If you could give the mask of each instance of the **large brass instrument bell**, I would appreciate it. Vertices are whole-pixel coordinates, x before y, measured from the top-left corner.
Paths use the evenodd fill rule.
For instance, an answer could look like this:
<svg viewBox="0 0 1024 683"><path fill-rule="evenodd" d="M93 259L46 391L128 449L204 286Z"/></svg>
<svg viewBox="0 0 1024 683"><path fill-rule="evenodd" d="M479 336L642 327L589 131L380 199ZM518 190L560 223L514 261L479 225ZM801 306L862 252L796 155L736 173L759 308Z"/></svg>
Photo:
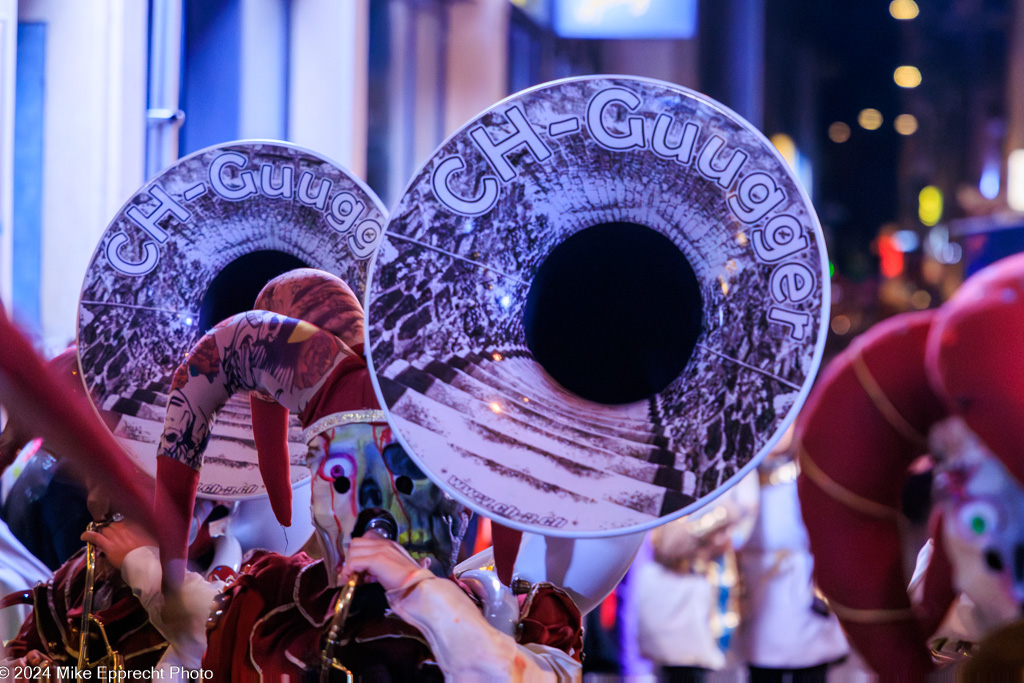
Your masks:
<svg viewBox="0 0 1024 683"><path fill-rule="evenodd" d="M756 468L795 418L810 388L823 353L829 317L828 263L822 233L809 198L782 156L751 124L707 97L669 83L635 77L594 75L552 82L518 93L488 109L453 134L417 172L393 210L366 282L367 353L382 408L408 455L456 500L510 528L563 538L597 538L638 532L697 511Z"/></svg>
<svg viewBox="0 0 1024 683"><path fill-rule="evenodd" d="M133 195L116 215L101 238L84 279L79 310L78 349L83 381L98 409L115 423L111 430L143 470L153 475L171 378L185 352L215 323L251 307L262 286L274 276L298 267L315 267L340 276L361 296L367 265L387 216L383 205L373 192L337 164L313 152L284 142L254 140L223 143L194 153L175 162ZM248 398L237 397L226 406L210 436L198 492L200 498L237 501L266 494L266 488L257 473ZM306 452L296 418L289 436L293 461L301 464ZM308 470L301 465L291 468L292 485L308 480Z"/></svg>

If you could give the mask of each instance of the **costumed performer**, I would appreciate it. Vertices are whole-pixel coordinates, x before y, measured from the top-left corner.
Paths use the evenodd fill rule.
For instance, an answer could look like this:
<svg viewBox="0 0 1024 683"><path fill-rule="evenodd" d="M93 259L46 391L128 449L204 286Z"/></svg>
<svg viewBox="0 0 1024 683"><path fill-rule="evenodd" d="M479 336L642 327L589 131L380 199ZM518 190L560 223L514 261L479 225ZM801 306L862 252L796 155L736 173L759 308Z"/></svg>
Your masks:
<svg viewBox="0 0 1024 683"><path fill-rule="evenodd" d="M86 485L68 476L60 490L71 489L82 493L62 500L47 487L45 495L38 492L39 485L19 488L25 472L12 489L12 495L25 489L31 501L44 497L46 514L24 511L17 516L29 530L44 517L68 538L59 548L44 529L35 529L40 537L37 546L48 550L47 557L57 557L63 547L70 549L72 535L78 549L88 541L102 548L95 556L90 601L90 630L82 657L82 613L88 573L85 548L57 563L55 575L45 570L38 578L16 585L4 579L5 570L0 567L0 586L7 584L2 594L11 607L2 612L3 619L17 619L12 631L4 636L10 658L28 658L33 665L79 666L94 670L101 666L111 667L113 652L126 670L150 671L166 649L166 641L148 621L148 614L119 575L125 552L152 540L144 528L112 518L84 532L91 518L86 508ZM191 524L189 551L190 569L206 574L227 568L238 571L244 553L254 548L286 548L289 542L269 533L266 500L223 502L204 499L197 501ZM85 395L78 376L76 350L73 346L48 362L55 375L69 379L68 388L78 395ZM16 452L16 448L33 439L34 433L12 418L0 437L0 455ZM295 536L304 541L312 534L307 505L296 512L298 523ZM39 450L33 459L46 458L50 469L70 470L71 461L58 454L54 456ZM16 554L4 553L5 566L18 559ZM149 480L152 488L152 479L140 471L134 475Z"/></svg>
<svg viewBox="0 0 1024 683"><path fill-rule="evenodd" d="M811 397L798 425L801 505L815 559L817 581L856 649L877 674L887 677L921 676L935 667L928 643L959 594L972 600L979 636L1020 616L1024 598L1024 394L1020 390L1024 366L1024 254L1001 260L968 279L957 293L939 309L894 317L872 328L830 364ZM925 452L937 459L931 527L931 556L916 605L911 605L902 564L900 497L908 466Z"/></svg>
<svg viewBox="0 0 1024 683"><path fill-rule="evenodd" d="M278 680L287 675L299 678L311 672L350 671L357 677L405 680L410 677L475 676L495 678L578 677L582 638L578 608L564 591L545 583L522 588L509 605L505 594L493 605L450 577L469 513L431 482L395 441L376 400L362 351L363 315L355 295L342 280L320 271L302 269L273 279L256 300L258 308L223 322L200 340L174 376L158 461L158 487L175 505L159 515L180 521L161 536L160 569L153 548L140 548L128 554L122 571L173 645L164 662L213 671L218 680ZM323 560L299 554L257 553L240 574L222 586L200 582L184 572L185 527L180 522L194 501L200 467L213 416L234 392L252 392L253 422L261 470L275 511L283 524L289 523L286 433L288 410L298 412L310 449L307 462L312 472L312 511ZM357 538L357 527L389 518L397 529L394 542L371 532ZM361 579L350 602L344 597L349 579ZM207 634L208 600L216 596L217 606Z"/></svg>
<svg viewBox="0 0 1024 683"><path fill-rule="evenodd" d="M18 476L12 479L10 490L5 495L0 513L14 535L53 572L83 546L80 535L92 519L87 503L88 483L71 472L71 462L61 457L50 444L37 441L38 434L13 418L6 422L0 436L0 472L11 477L15 459L19 458ZM56 375L66 378L67 390L83 397L86 392L80 376L76 345L72 345L47 362ZM50 397L58 401L63 397Z"/></svg>
<svg viewBox="0 0 1024 683"><path fill-rule="evenodd" d="M86 472L96 494L90 500L94 514L103 517L113 513L114 509L133 516L145 528L154 528L151 504L152 492L130 464L130 460L104 425L89 402L63 375L47 365L35 352L29 342L6 317L0 315L0 346L5 350L0 356L0 401L14 421L26 432L40 435L53 450L62 454L84 480ZM25 656L38 657L38 652L25 652ZM2 657L9 659L12 653L5 651Z"/></svg>
<svg viewBox="0 0 1024 683"><path fill-rule="evenodd" d="M750 537L738 552L740 574L743 585L742 616L736 640L736 656L749 666L749 680L753 683L788 680L798 683L825 682L830 665L848 656L849 648L838 621L825 602L817 596L812 574L814 563L802 518L796 484L798 472L793 441L794 429L792 425L757 469L760 488L760 506Z"/></svg>
<svg viewBox="0 0 1024 683"><path fill-rule="evenodd" d="M757 475L746 476L716 499L696 512L658 527L650 533L654 560L640 565L636 574L638 635L641 653L660 667L659 681L690 682L703 681L709 671L723 670L731 664L729 649L734 632L742 618L739 609L741 588L736 553L749 537L758 505Z"/></svg>

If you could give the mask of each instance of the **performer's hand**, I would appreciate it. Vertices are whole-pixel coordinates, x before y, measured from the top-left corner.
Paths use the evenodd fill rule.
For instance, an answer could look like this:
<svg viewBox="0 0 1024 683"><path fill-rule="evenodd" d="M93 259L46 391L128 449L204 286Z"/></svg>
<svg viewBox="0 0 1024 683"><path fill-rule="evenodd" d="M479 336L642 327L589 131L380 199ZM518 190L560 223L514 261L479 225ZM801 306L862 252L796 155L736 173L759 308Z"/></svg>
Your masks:
<svg viewBox="0 0 1024 683"><path fill-rule="evenodd" d="M401 587L408 576L413 572L430 566L430 558L426 557L418 563L399 543L385 539L370 531L363 536L353 539L347 551L345 563L339 578L340 583L346 583L353 574L364 573L363 581L379 583L386 591Z"/></svg>
<svg viewBox="0 0 1024 683"><path fill-rule="evenodd" d="M95 531L87 531L82 534L81 540L94 544L99 552L114 569L120 570L126 555L136 548L147 545L156 545L156 541L145 532L142 527L132 522L126 520L112 523Z"/></svg>
<svg viewBox="0 0 1024 683"><path fill-rule="evenodd" d="M38 680L44 679L56 682L60 680L58 676L58 672L54 665L53 661L40 651L36 650L31 650L22 657L12 661L5 661L4 664L8 671L22 672L27 668L49 669L48 673L42 675L45 678L37 678L27 679L19 676L13 679L14 683L33 683Z"/></svg>

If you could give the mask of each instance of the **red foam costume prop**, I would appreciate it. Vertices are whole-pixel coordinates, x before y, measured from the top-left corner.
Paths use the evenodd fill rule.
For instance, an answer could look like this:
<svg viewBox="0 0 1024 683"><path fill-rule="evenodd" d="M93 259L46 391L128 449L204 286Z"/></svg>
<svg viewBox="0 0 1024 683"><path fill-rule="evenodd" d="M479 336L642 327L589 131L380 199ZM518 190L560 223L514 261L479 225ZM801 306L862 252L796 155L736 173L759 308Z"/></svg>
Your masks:
<svg viewBox="0 0 1024 683"><path fill-rule="evenodd" d="M85 476L125 513L137 520L152 532L160 528L155 524L152 508L152 482L134 467L130 457L115 439L81 389L58 369L50 366L36 353L29 342L5 316L0 316L0 402L25 433L42 436L51 450L71 462L81 475Z"/></svg>
<svg viewBox="0 0 1024 683"><path fill-rule="evenodd" d="M816 580L835 610L853 645L876 672L886 678L920 677L934 667L925 640L936 629L954 598L948 561L938 528L931 531L937 548L926 575L924 602L912 609L907 593L908 578L902 570L898 519L902 487L909 464L928 450L927 437L932 424L952 415L961 416L1019 482L1024 482L1024 395L1020 388L1024 373L1024 254L1000 261L966 282L957 295L938 310L898 316L874 327L831 363L820 379L798 421L801 473L798 489L815 559Z"/></svg>

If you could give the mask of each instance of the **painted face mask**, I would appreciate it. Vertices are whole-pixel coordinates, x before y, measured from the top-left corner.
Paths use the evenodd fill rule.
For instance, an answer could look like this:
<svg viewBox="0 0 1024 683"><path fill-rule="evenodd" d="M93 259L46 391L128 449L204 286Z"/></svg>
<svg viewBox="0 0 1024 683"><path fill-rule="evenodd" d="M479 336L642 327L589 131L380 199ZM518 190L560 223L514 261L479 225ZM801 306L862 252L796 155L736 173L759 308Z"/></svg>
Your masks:
<svg viewBox="0 0 1024 683"><path fill-rule="evenodd" d="M247 392L251 399L253 432L260 468L274 514L285 527L291 523L290 461L287 440L289 411L297 414L310 448L309 466L312 471L312 513L335 579L361 512L379 509L390 512L398 526L396 540L418 558L430 555L434 572L445 575L451 571L469 513L433 486L392 439L374 392L370 371L358 350L347 343L361 338L362 312L348 286L329 274L305 270L273 280L259 298L264 304L314 318L318 324L267 310L251 310L220 323L195 344L174 377L157 464L158 495L164 517L178 519L194 503L211 419L233 394ZM166 583L173 586L181 581L187 529L174 522L161 537L161 559Z"/></svg>
<svg viewBox="0 0 1024 683"><path fill-rule="evenodd" d="M466 521L464 510L430 481L392 438L391 430L383 423L356 423L337 426L312 438L308 462L312 475L312 509L314 524L328 565L334 568L332 579L342 568L347 548L361 512L378 508L391 514L398 526L397 541L417 560L430 556L432 570L439 575L447 575L453 567Z"/></svg>
<svg viewBox="0 0 1024 683"><path fill-rule="evenodd" d="M976 614L982 628L987 631L1019 618L1024 601L1024 492L1004 466L959 418L950 418L932 430L933 448L944 460L938 469L934 485L938 508L942 516L944 541L951 559L954 586L970 598L976 607Z"/></svg>

